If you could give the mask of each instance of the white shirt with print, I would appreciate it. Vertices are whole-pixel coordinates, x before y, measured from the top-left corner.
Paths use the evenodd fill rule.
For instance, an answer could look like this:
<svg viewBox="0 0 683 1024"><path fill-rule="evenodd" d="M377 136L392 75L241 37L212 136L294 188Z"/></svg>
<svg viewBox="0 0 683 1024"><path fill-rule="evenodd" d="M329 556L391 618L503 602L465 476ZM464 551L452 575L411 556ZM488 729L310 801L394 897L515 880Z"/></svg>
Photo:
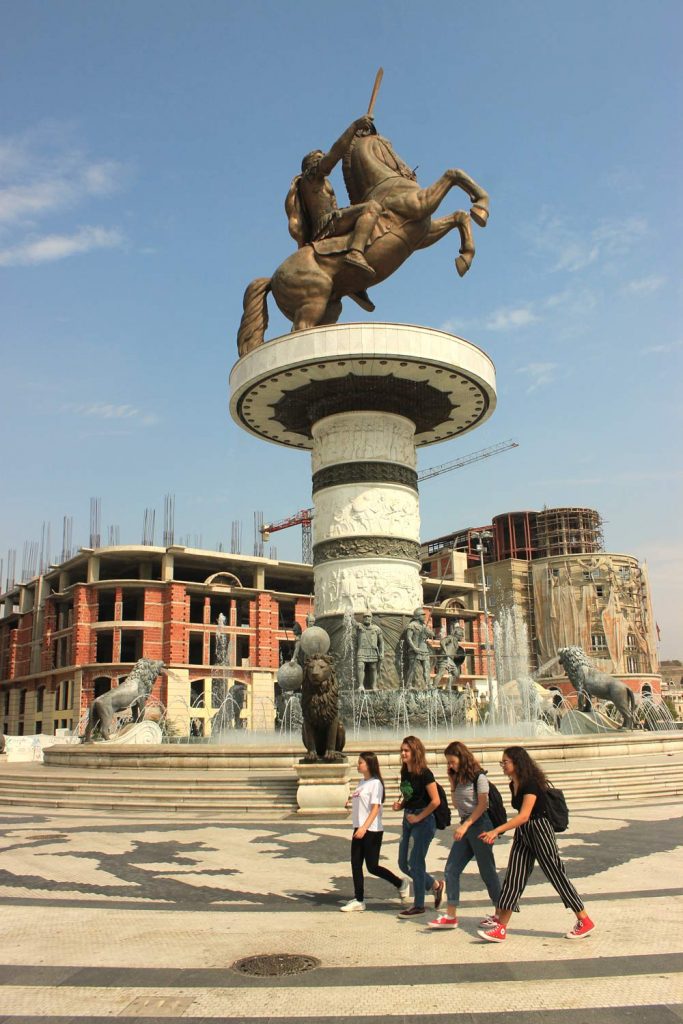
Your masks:
<svg viewBox="0 0 683 1024"><path fill-rule="evenodd" d="M383 831L382 824L382 785L381 780L374 778L360 780L356 789L352 795L352 822L354 829L363 825L370 813L373 805L377 804L381 807L374 821L370 824L368 831Z"/></svg>

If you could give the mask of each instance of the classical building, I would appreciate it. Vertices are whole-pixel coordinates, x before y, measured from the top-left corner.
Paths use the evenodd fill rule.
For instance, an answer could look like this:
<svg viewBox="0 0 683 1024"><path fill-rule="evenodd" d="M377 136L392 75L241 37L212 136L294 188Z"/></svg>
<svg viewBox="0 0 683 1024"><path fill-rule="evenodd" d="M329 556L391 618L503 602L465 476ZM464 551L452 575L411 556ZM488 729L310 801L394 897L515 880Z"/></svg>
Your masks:
<svg viewBox="0 0 683 1024"><path fill-rule="evenodd" d="M423 547L423 566L434 578L449 574L454 558L464 556L468 563L465 578L482 583L482 560L490 615L494 620L506 606L519 608L527 629L531 669L544 674L543 681L567 690L572 688L552 663L560 647L575 645L582 647L597 667L622 679L637 692L662 692L647 567L631 555L605 552L601 518L595 510L583 508L559 508L507 513L496 516L490 524L461 530L427 542Z"/></svg>
<svg viewBox="0 0 683 1024"><path fill-rule="evenodd" d="M74 557L0 595L0 729L7 734L53 733L58 729L76 729L93 698L119 684L139 657L163 660L168 669L157 679L151 698L167 709L168 719L179 735L208 735L218 706L233 684L245 685L242 719L249 727L270 729L274 724L275 677L278 667L293 651L295 621L305 628L307 615L312 609L313 570L311 565L182 547L120 546L80 550ZM456 622L465 628L464 646L470 653L463 668L462 681L476 682L486 676L483 629L476 582L466 579L466 559L462 558L449 581L425 580L425 598L435 633L448 632Z"/></svg>

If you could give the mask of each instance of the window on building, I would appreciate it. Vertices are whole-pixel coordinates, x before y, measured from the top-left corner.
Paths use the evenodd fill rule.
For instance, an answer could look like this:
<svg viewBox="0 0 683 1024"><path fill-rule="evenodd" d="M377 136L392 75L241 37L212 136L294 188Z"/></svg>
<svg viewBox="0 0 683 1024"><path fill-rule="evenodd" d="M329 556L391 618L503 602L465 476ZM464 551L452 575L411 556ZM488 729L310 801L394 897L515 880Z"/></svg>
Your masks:
<svg viewBox="0 0 683 1024"><path fill-rule="evenodd" d="M201 708L205 707L204 687L204 679L190 681L190 700L192 708Z"/></svg>
<svg viewBox="0 0 683 1024"><path fill-rule="evenodd" d="M27 689L21 689L19 697L19 709L18 713L20 716L25 714L26 707Z"/></svg>
<svg viewBox="0 0 683 1024"><path fill-rule="evenodd" d="M204 596L192 596L190 599L190 622L201 624L204 622Z"/></svg>
<svg viewBox="0 0 683 1024"><path fill-rule="evenodd" d="M295 622L295 606L293 602L288 602L280 601L278 604L278 625L280 629L291 629Z"/></svg>
<svg viewBox="0 0 683 1024"><path fill-rule="evenodd" d="M42 732L42 721L36 720L34 730L35 734L41 734Z"/></svg>
<svg viewBox="0 0 683 1024"><path fill-rule="evenodd" d="M98 593L98 621L103 622L113 621L115 618L115 591L111 590L100 590Z"/></svg>
<svg viewBox="0 0 683 1024"><path fill-rule="evenodd" d="M189 634L188 649L188 664L203 664L203 641L204 633L192 632Z"/></svg>
<svg viewBox="0 0 683 1024"><path fill-rule="evenodd" d="M591 646L593 651L598 652L606 652L608 648L606 638L604 634L592 634L591 639Z"/></svg>
<svg viewBox="0 0 683 1024"><path fill-rule="evenodd" d="M142 621L144 618L144 592L137 590L124 590L122 596L122 619L125 621Z"/></svg>
<svg viewBox="0 0 683 1024"><path fill-rule="evenodd" d="M39 686L36 691L36 713L42 713L44 705L45 686Z"/></svg>
<svg viewBox="0 0 683 1024"><path fill-rule="evenodd" d="M101 696L111 689L111 679L107 677L99 677L94 680L94 698Z"/></svg>
<svg viewBox="0 0 683 1024"><path fill-rule="evenodd" d="M627 672L632 673L638 673L638 658L632 655L628 655L626 659Z"/></svg>
<svg viewBox="0 0 683 1024"><path fill-rule="evenodd" d="M190 722L190 737L204 737L205 733L205 724L203 719L199 718L192 718Z"/></svg>
<svg viewBox="0 0 683 1024"><path fill-rule="evenodd" d="M641 693L644 699L651 699L653 695L652 687L650 683L646 683L642 686Z"/></svg>
<svg viewBox="0 0 683 1024"><path fill-rule="evenodd" d="M631 580L631 566L619 566L619 576L621 580Z"/></svg>
<svg viewBox="0 0 683 1024"><path fill-rule="evenodd" d="M218 621L219 614L224 614L227 623L230 621L230 594L213 594L210 599L210 622L215 625Z"/></svg>
<svg viewBox="0 0 683 1024"><path fill-rule="evenodd" d="M553 579L559 579L560 573L560 572L559 568L549 568L549 577Z"/></svg>
<svg viewBox="0 0 683 1024"><path fill-rule="evenodd" d="M595 590L596 596L602 598L604 597L604 589L603 585L596 585Z"/></svg>
<svg viewBox="0 0 683 1024"><path fill-rule="evenodd" d="M24 722L20 721L17 726L17 735L22 736L24 735Z"/></svg>
<svg viewBox="0 0 683 1024"><path fill-rule="evenodd" d="M279 640L279 663L280 665L291 660L294 650L294 643L290 641Z"/></svg>
<svg viewBox="0 0 683 1024"><path fill-rule="evenodd" d="M113 660L113 630L98 630L96 637L96 663L111 663Z"/></svg>
<svg viewBox="0 0 683 1024"><path fill-rule="evenodd" d="M586 581L590 581L592 578L590 570L583 570L582 575L583 580Z"/></svg>
<svg viewBox="0 0 683 1024"><path fill-rule="evenodd" d="M6 690L4 697L4 712L5 716L8 716L10 711L10 698L11 694L9 690ZM4 732L7 732L6 728Z"/></svg>
<svg viewBox="0 0 683 1024"><path fill-rule="evenodd" d="M121 662L135 662L143 656L143 630L121 630Z"/></svg>
<svg viewBox="0 0 683 1024"><path fill-rule="evenodd" d="M243 636L236 636L236 665L239 666L241 665L248 666L249 662L249 650L250 648L249 637Z"/></svg>
<svg viewBox="0 0 683 1024"><path fill-rule="evenodd" d="M638 646L637 639L635 635L630 632L627 636L626 646L630 649L636 649Z"/></svg>
<svg viewBox="0 0 683 1024"><path fill-rule="evenodd" d="M250 624L249 618L250 614L250 606L251 602L247 599L239 599L236 601L237 619L237 625L248 628Z"/></svg>

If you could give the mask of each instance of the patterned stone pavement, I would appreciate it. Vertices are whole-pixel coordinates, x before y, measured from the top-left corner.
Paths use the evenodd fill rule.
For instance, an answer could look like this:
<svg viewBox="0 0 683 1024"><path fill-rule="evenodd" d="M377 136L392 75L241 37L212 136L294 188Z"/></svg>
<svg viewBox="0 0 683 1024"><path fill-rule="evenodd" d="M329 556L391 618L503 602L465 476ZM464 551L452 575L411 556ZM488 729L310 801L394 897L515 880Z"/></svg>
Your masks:
<svg viewBox="0 0 683 1024"><path fill-rule="evenodd" d="M476 936L477 921L489 909L474 866L466 869L459 930L434 934L423 921L398 921L395 892L377 879L366 883L367 913L338 914L339 905L351 896L348 825L288 821L276 824L168 822L160 805L157 819L143 822L103 816L0 815L0 1022L133 1021L247 1021L259 1024L370 1022L545 1024L672 1024L683 1021L683 803L655 804L572 815L570 831L559 839L562 854L598 928L588 939L571 943L562 936L574 922L537 869L506 943L491 946ZM243 977L230 968L238 957L267 953L299 953L318 957L322 966L308 973L275 980ZM438 833L429 855L429 870L443 871L451 833ZM392 826L385 834L383 861L394 868L398 833ZM497 843L497 863L504 870L510 841Z"/></svg>

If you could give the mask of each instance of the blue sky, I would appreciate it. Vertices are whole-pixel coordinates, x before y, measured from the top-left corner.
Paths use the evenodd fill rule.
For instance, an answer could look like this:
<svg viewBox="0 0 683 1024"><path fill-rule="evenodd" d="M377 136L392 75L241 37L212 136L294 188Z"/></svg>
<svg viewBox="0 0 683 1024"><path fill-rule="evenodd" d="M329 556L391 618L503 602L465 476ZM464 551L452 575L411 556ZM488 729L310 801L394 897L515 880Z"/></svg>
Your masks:
<svg viewBox="0 0 683 1024"><path fill-rule="evenodd" d="M164 493L176 494L176 537L229 546L232 520L243 522L243 551L253 549L253 511L275 520L311 504L309 458L252 440L228 419L227 388L244 288L254 277L268 275L291 250L283 200L304 152L331 144L352 119L365 112L377 66L386 70L375 114L377 126L427 185L450 166L461 166L490 190L493 211L468 277L456 277L454 235L415 257L373 294L377 318L449 329L484 347L497 365L499 406L487 425L460 440L421 450L422 469L511 437L520 448L428 482L422 488L422 538L487 521L500 511L561 505L594 506L604 515L606 548L648 559L664 656L683 656L683 545L681 537L681 81L680 46L683 12L680 2L556 2L308 3L146 0L5 1L1 5L0 253L3 443L0 557L41 536L42 522L51 522L53 555L60 547L63 515L74 516L74 542L87 544L90 496L102 498L102 530L118 524L122 541L140 542L144 508L156 507L159 542ZM299 530L273 535L279 557L298 558ZM289 330L273 306L270 337ZM453 192L443 212L465 204ZM355 305L341 319L366 318ZM341 203L345 194L338 170L334 179Z"/></svg>

